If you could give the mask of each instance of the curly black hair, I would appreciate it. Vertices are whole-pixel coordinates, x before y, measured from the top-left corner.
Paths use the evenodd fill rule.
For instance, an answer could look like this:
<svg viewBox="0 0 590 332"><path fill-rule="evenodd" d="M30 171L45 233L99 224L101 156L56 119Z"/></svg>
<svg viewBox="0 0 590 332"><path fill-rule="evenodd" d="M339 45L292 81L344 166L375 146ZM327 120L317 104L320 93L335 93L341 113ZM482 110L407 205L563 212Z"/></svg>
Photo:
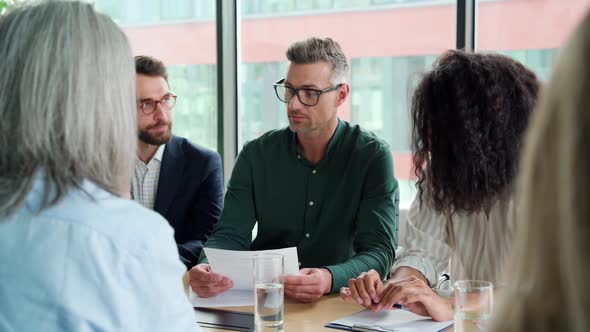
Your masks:
<svg viewBox="0 0 590 332"><path fill-rule="evenodd" d="M451 213L487 211L498 199L509 197L513 190L512 183L517 171L521 141L536 99L540 84L535 74L518 62L506 56L495 54L481 54L452 50L444 53L435 61L433 69L425 74L414 92L411 108L413 123L412 141L413 157L413 171L418 179L417 184L420 202L427 196L436 212Z"/></svg>

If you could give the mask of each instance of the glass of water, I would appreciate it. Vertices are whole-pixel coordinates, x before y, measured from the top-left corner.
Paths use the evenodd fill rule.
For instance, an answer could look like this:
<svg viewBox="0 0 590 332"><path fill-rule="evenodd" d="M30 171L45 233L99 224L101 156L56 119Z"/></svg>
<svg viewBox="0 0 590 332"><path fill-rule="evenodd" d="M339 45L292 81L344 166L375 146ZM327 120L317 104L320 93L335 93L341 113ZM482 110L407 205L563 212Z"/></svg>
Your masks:
<svg viewBox="0 0 590 332"><path fill-rule="evenodd" d="M493 285L491 282L474 280L461 280L454 283L454 301L455 305L454 312L454 330L457 332L476 332L485 331L492 312L493 302Z"/></svg>
<svg viewBox="0 0 590 332"><path fill-rule="evenodd" d="M254 286L255 308L255 326L257 332L283 332L284 300L284 257L280 254L259 254L254 256Z"/></svg>

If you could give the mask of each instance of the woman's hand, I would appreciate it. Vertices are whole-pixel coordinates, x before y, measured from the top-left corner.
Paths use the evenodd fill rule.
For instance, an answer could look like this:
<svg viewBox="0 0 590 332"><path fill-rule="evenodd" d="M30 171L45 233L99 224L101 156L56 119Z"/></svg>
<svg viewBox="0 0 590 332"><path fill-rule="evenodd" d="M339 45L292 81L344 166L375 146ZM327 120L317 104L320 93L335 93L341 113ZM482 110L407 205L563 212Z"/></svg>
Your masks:
<svg viewBox="0 0 590 332"><path fill-rule="evenodd" d="M374 301L377 303L377 311L391 309L396 304L407 307L410 311L419 315L429 316L436 321L445 321L453 319L453 303L452 299L443 298L434 292L424 280L414 276L398 280L387 282L382 290Z"/></svg>

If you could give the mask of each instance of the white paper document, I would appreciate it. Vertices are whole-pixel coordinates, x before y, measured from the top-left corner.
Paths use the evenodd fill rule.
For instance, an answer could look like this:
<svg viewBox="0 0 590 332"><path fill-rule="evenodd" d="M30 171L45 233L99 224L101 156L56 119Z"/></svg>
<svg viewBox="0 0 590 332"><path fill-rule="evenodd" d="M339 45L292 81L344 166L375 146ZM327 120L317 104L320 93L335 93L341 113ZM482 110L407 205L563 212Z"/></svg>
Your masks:
<svg viewBox="0 0 590 332"><path fill-rule="evenodd" d="M213 272L229 278L233 281L234 285L233 290L254 290L253 279L253 258L256 254L265 253L275 253L284 255L284 263L285 275L294 275L299 273L299 267L296 247L291 247L282 249L255 251L237 251L208 248L204 248L209 263Z"/></svg>
<svg viewBox="0 0 590 332"><path fill-rule="evenodd" d="M204 248L208 260L212 270L214 272L227 277L233 281L234 287L227 291L215 297L209 298L202 298L197 295L191 290L189 296L191 302L194 307L217 307L240 306L249 306L254 305L253 264L253 259L254 255L262 253L276 253L284 255L284 261L285 275L296 275L299 271L298 257L296 247L292 247L283 249L256 251L237 251L208 248Z"/></svg>
<svg viewBox="0 0 590 332"><path fill-rule="evenodd" d="M367 309L352 315L331 322L326 327L356 331L371 331L388 332L392 331L399 332L434 332L443 331L453 325L453 321L438 322L434 321L429 317L421 316L404 309L398 309L386 310L378 312L373 312Z"/></svg>

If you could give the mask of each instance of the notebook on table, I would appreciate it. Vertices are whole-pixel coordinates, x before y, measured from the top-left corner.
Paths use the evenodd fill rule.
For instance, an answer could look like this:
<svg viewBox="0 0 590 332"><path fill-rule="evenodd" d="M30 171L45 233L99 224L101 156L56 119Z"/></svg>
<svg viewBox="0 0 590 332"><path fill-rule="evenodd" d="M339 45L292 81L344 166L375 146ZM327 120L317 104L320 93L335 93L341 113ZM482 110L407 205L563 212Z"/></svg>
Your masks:
<svg viewBox="0 0 590 332"><path fill-rule="evenodd" d="M254 331L254 318L252 313L248 313L208 308L194 308L199 326L207 328L211 328L228 330L248 332Z"/></svg>
<svg viewBox="0 0 590 332"><path fill-rule="evenodd" d="M429 317L421 316L404 309L395 309L376 312L367 309L359 312L331 322L324 327L350 331L369 332L435 332L444 331L453 325L453 321L438 322L433 320Z"/></svg>

